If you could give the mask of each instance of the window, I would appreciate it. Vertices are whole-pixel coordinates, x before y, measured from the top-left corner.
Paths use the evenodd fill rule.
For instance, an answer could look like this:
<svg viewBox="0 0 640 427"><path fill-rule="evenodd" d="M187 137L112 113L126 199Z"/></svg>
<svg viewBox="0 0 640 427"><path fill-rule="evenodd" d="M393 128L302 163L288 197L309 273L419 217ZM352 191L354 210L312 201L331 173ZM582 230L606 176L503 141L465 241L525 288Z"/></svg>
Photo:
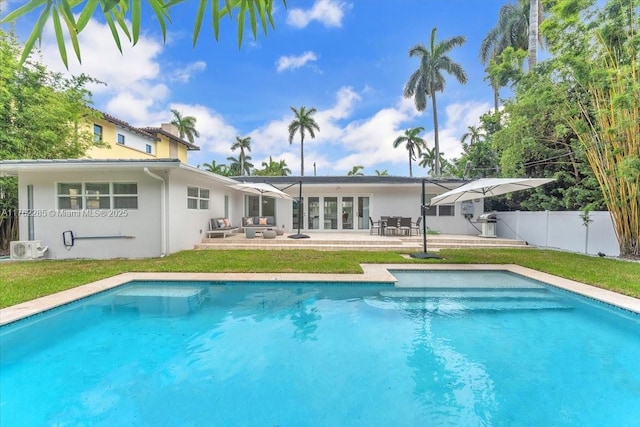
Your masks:
<svg viewBox="0 0 640 427"><path fill-rule="evenodd" d="M125 143L125 136L121 134L118 133L117 136L117 144L122 145L126 144Z"/></svg>
<svg viewBox="0 0 640 427"><path fill-rule="evenodd" d="M113 183L113 207L116 209L138 209L137 187L137 183Z"/></svg>
<svg viewBox="0 0 640 427"><path fill-rule="evenodd" d="M210 193L208 189L193 187L187 187L187 208L190 209L209 210L209 203Z"/></svg>
<svg viewBox="0 0 640 427"><path fill-rule="evenodd" d="M99 124L94 124L94 143L99 143L103 141L103 130L102 126L98 125Z"/></svg>
<svg viewBox="0 0 640 427"><path fill-rule="evenodd" d="M151 154L152 152L152 146L150 144L146 144L145 146L145 150L147 154L148 153Z"/></svg>
<svg viewBox="0 0 640 427"><path fill-rule="evenodd" d="M426 213L426 216L455 216L455 204L445 204L447 205L428 206ZM425 194L425 199L427 204L429 205L432 198L437 196L434 194Z"/></svg>
<svg viewBox="0 0 640 427"><path fill-rule="evenodd" d="M138 209L137 183L85 182L87 183L57 183L57 193L58 209L76 210L87 209L91 210L98 209Z"/></svg>

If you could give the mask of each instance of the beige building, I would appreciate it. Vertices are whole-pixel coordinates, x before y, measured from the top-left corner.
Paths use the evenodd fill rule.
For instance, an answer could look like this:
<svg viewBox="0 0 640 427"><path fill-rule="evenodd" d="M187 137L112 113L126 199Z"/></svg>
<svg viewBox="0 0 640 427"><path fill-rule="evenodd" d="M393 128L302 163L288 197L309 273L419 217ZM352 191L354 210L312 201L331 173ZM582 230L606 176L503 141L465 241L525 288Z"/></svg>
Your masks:
<svg viewBox="0 0 640 427"><path fill-rule="evenodd" d="M94 143L103 143L89 148L86 153L86 158L95 159L138 159L142 160L153 159L178 159L183 163L187 163L188 151L200 150L198 147L180 137L177 127L169 123L164 123L158 128L151 127L137 128L106 113L101 113L103 117L92 122Z"/></svg>

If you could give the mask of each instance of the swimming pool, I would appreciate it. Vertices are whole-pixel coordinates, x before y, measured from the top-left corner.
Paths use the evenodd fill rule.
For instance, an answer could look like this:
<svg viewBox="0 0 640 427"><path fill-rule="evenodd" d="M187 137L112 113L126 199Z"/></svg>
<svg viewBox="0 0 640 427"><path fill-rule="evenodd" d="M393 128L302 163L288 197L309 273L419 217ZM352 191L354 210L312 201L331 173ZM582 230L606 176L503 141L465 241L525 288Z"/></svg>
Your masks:
<svg viewBox="0 0 640 427"><path fill-rule="evenodd" d="M507 272L429 272L393 271L404 288L380 283L134 282L0 328L0 426L73 424L103 425L515 425L632 425L640 420L640 371L640 316Z"/></svg>

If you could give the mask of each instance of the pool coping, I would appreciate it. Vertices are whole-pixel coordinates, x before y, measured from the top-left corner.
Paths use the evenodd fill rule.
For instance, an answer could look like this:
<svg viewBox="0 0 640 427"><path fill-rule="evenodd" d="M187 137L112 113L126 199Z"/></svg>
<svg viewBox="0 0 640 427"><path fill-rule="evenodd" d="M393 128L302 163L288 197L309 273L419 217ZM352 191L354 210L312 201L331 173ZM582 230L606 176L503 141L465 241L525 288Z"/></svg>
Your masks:
<svg viewBox="0 0 640 427"><path fill-rule="evenodd" d="M105 291L135 280L167 280L180 281L184 280L205 281L276 281L285 282L292 281L373 282L394 283L397 288L396 279L389 270L460 270L476 271L499 270L512 272L539 281L640 314L640 299L616 293L611 291L517 265L511 264L434 264L430 265L414 264L361 264L363 274L284 273L189 273L167 272L137 273L124 273L12 306L0 309L0 326L28 317L97 293Z"/></svg>

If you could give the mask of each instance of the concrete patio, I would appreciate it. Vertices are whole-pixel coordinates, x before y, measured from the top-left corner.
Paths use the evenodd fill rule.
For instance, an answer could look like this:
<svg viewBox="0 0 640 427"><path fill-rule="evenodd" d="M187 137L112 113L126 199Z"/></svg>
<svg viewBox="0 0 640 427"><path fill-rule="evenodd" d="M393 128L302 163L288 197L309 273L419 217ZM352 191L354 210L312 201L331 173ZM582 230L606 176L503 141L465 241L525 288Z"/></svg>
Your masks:
<svg viewBox="0 0 640 427"><path fill-rule="evenodd" d="M286 236L293 233L286 233L273 239L264 239L259 235L255 238L249 239L242 233L224 238L205 238L202 243L195 245L195 249L223 250L228 249L261 249L280 250L295 249L338 250L403 251L411 252L423 250L423 236L385 236L371 235L367 232L358 233L320 232L311 232L305 234L311 237L307 239L291 239ZM528 247L525 241L499 238L486 238L468 235L441 235L427 235L427 245L429 251L438 251L442 249L461 248L524 248Z"/></svg>

